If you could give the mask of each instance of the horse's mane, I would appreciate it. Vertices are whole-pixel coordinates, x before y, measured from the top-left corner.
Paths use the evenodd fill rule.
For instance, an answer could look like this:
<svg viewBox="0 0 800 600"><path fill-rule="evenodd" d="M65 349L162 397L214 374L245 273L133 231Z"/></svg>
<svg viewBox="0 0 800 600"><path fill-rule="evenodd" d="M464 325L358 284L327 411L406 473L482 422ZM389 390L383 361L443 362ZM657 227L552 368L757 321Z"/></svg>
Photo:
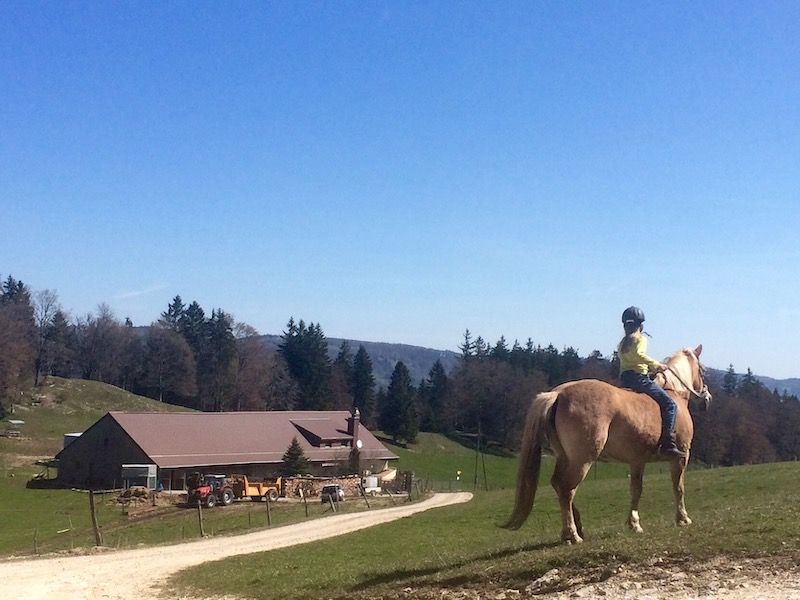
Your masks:
<svg viewBox="0 0 800 600"><path fill-rule="evenodd" d="M696 362L701 371L701 372L705 371L705 366L700 362L699 358L695 355L694 350L688 347L685 347L678 350L674 353L665 359L665 363L669 363L681 357L682 356L686 356L692 363L692 360Z"/></svg>

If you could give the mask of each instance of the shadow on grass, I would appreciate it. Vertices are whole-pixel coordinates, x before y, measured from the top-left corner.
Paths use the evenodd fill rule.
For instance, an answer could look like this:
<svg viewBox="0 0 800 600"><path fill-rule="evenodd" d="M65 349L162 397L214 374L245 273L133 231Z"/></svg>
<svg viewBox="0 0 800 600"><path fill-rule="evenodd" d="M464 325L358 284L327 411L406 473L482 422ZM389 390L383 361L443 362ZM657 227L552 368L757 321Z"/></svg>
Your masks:
<svg viewBox="0 0 800 600"><path fill-rule="evenodd" d="M67 489L68 487L56 479L36 478L26 481L26 488L31 489Z"/></svg>
<svg viewBox="0 0 800 600"><path fill-rule="evenodd" d="M397 584L402 582L407 583L423 577L427 577L440 573L469 566L474 568L477 563L499 560L530 552L539 552L546 549L551 549L559 547L561 543L537 543L491 552L481 555L469 557L462 560L436 566L404 570L396 570L380 574L363 580L350 588L350 592L359 592L376 586ZM440 583L445 586L465 585L483 580L479 574L465 575L458 574L442 580Z"/></svg>

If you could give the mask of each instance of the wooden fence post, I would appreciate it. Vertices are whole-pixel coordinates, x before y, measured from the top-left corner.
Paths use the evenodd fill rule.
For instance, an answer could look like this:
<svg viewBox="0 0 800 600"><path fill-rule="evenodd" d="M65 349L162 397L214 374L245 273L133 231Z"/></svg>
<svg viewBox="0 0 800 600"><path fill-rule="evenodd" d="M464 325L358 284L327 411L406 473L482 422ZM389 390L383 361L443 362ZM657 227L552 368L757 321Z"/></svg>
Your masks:
<svg viewBox="0 0 800 600"><path fill-rule="evenodd" d="M96 508L95 499L95 494L94 490L89 490L89 498L90 504L91 520L95 538L95 546L102 546L103 544L102 534L99 525Z"/></svg>
<svg viewBox="0 0 800 600"><path fill-rule="evenodd" d="M363 487L359 482L358 487L363 497L368 508L371 508L367 495L367 494L364 487Z"/></svg>
<svg viewBox="0 0 800 600"><path fill-rule="evenodd" d="M201 537L205 537L203 518L202 512L202 508L200 499L198 498L197 502L198 516L200 535Z"/></svg>

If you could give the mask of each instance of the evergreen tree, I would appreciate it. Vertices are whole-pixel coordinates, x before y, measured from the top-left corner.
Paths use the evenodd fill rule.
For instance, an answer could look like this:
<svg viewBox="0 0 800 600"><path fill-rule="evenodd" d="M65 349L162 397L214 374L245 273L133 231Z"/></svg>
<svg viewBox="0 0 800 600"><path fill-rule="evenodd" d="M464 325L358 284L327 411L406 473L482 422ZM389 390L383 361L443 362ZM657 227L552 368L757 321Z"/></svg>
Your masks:
<svg viewBox="0 0 800 600"><path fill-rule="evenodd" d="M43 372L48 375L69 378L75 376L76 346L76 341L73 327L69 322L66 314L59 309L54 315L46 334L45 356L43 362Z"/></svg>
<svg viewBox="0 0 800 600"><path fill-rule="evenodd" d="M757 392L760 384L748 366L746 374L742 378L738 386L739 395L746 396Z"/></svg>
<svg viewBox="0 0 800 600"><path fill-rule="evenodd" d="M9 276L0 287L0 401L13 399L20 387L33 383L36 352L36 339L34 313L30 292L22 282ZM0 413L4 412L0 403Z"/></svg>
<svg viewBox="0 0 800 600"><path fill-rule="evenodd" d="M411 382L409 371L401 360L394 368L385 400L384 408L379 417L379 423L382 430L392 437L393 441L401 441L412 444L416 439L419 429L418 413L416 407L416 392Z"/></svg>
<svg viewBox="0 0 800 600"><path fill-rule="evenodd" d="M176 295L172 302L168 306L167 311L162 313L159 322L163 327L177 332L181 331L184 314L186 310L180 295Z"/></svg>
<svg viewBox="0 0 800 600"><path fill-rule="evenodd" d="M736 393L738 385L738 377L736 373L732 364L730 364L728 369L725 374L723 380L723 390L730 395L734 395Z"/></svg>
<svg viewBox="0 0 800 600"><path fill-rule="evenodd" d="M334 409L353 411L354 402L351 383L353 375L354 361L348 340L343 340L340 346L339 352L336 358L333 362L331 370L331 387L334 399Z"/></svg>
<svg viewBox="0 0 800 600"><path fill-rule="evenodd" d="M233 399L237 370L236 357L236 342L233 333L232 318L220 309L212 310L212 315L205 325L204 344L202 348L198 362L198 388L203 409L218 412L230 408L229 404Z"/></svg>
<svg viewBox="0 0 800 600"><path fill-rule="evenodd" d="M372 361L363 344L361 344L353 360L353 366L351 382L351 391L353 399L353 408L359 410L361 414L361 419L364 424L371 427L375 422L375 380Z"/></svg>
<svg viewBox="0 0 800 600"><path fill-rule="evenodd" d="M437 360L431 368L427 378L420 387L420 396L423 413L420 428L424 431L443 433L448 433L450 429L451 417L449 413L450 387L448 378L441 360Z"/></svg>
<svg viewBox="0 0 800 600"><path fill-rule="evenodd" d="M462 361L466 360L475 355L475 344L472 340L471 330L467 329L464 334L464 341L459 347L462 353L461 356Z"/></svg>
<svg viewBox="0 0 800 600"><path fill-rule="evenodd" d="M295 436L287 449L282 458L280 472L283 477L288 477L306 474L309 472L309 462L305 455L303 450Z"/></svg>
<svg viewBox="0 0 800 600"><path fill-rule="evenodd" d="M193 301L181 314L178 320L179 330L186 340L192 349L198 362L203 351L205 343L206 327L206 319L204 311L196 301ZM175 300L179 300L178 296Z"/></svg>
<svg viewBox="0 0 800 600"><path fill-rule="evenodd" d="M499 360L508 360L510 357L510 351L507 344L505 337L501 336L494 346L491 351L491 356Z"/></svg>
<svg viewBox="0 0 800 600"><path fill-rule="evenodd" d="M291 318L278 350L285 360L289 372L298 386L297 408L301 410L329 410L333 404L333 395L331 387L331 363L327 353L327 342L320 326L311 323L307 327L302 320L297 324Z"/></svg>

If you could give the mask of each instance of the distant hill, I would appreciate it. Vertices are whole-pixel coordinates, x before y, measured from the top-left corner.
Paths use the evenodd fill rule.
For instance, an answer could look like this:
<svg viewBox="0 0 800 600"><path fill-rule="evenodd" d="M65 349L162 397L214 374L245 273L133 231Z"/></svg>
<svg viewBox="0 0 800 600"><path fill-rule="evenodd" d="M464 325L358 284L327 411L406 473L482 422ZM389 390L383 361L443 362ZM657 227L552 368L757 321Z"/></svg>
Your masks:
<svg viewBox="0 0 800 600"><path fill-rule="evenodd" d="M767 388L771 391L777 390L780 395L785 391L790 395L793 395L800 398L800 378L793 378L780 380L762 376L756 376L757 379Z"/></svg>
<svg viewBox="0 0 800 600"><path fill-rule="evenodd" d="M422 379L427 377L432 366L437 360L441 361L447 373L451 372L458 363L460 354L451 351L431 349L412 345L348 340L352 354L356 353L360 345L364 346L372 362L376 382L379 386L388 387L391 375L397 363L402 361L408 369L413 383L417 385ZM338 338L326 338L328 342L328 353L332 360L338 355L343 340ZM262 335L262 339L267 346L277 350L282 341L282 337L277 335Z"/></svg>

